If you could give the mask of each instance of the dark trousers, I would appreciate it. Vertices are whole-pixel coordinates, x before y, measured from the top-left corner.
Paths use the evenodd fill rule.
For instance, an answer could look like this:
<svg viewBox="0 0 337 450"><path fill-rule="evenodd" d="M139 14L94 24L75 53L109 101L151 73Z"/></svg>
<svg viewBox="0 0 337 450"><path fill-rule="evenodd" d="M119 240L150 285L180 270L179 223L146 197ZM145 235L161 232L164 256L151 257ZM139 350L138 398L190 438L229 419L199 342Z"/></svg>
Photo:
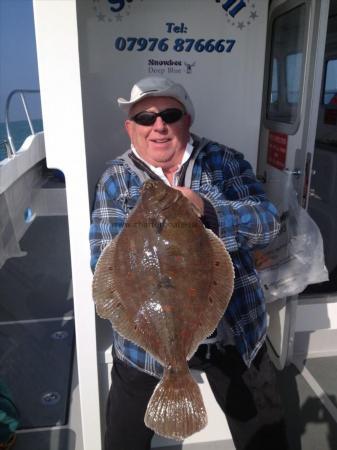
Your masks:
<svg viewBox="0 0 337 450"><path fill-rule="evenodd" d="M220 350L216 346L212 346L210 358L206 359L206 348L202 344L189 363L191 368L201 370L205 372L211 388L218 403L226 416L235 446L237 450L284 450L288 449L282 406L277 384L275 370L268 356L265 345L263 346L249 368L244 363L234 346L228 346ZM153 431L147 428L144 423L144 416L148 402L157 383L158 379L134 369L115 359L112 371L112 380L107 407L107 428L105 438L105 450L150 450Z"/></svg>

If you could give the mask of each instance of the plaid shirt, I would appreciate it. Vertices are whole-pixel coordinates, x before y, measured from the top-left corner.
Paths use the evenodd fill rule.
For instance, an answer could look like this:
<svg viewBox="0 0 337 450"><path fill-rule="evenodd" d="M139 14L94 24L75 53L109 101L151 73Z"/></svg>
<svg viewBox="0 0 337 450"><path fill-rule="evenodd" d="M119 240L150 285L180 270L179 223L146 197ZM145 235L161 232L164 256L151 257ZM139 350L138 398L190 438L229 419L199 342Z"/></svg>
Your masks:
<svg viewBox="0 0 337 450"><path fill-rule="evenodd" d="M218 224L218 234L230 253L235 270L235 284L234 291L223 321L219 325L218 330L224 327L224 323L230 327L237 348L248 367L264 341L267 327L265 302L250 250L265 246L273 240L278 233L279 225L276 208L267 200L261 184L256 178L249 163L244 159L242 154L217 143L208 141L199 151L192 170L191 188L210 202L216 213ZM103 249L122 229L127 217L139 198L142 182L134 171L121 158L111 161L98 183L90 230L91 266L93 271ZM162 367L150 354L113 331L113 355L145 372L158 377L162 376Z"/></svg>

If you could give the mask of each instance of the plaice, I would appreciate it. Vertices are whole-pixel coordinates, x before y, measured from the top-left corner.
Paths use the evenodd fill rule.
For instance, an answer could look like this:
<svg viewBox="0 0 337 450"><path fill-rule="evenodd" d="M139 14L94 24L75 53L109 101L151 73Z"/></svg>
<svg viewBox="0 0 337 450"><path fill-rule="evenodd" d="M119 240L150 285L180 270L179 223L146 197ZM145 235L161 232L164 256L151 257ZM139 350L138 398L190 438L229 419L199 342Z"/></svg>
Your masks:
<svg viewBox="0 0 337 450"><path fill-rule="evenodd" d="M232 295L234 283L234 272L231 259L222 242L212 231L206 229L195 213L191 204L180 192L157 180L144 182L140 198L120 233L103 251L98 261L93 280L93 295L98 315L110 320L113 327L120 334L152 354L164 366L164 373L149 402L145 416L145 424L159 435L181 440L202 429L207 423L207 416L199 388L190 373L187 362L195 352L199 344L213 332L224 313Z"/></svg>

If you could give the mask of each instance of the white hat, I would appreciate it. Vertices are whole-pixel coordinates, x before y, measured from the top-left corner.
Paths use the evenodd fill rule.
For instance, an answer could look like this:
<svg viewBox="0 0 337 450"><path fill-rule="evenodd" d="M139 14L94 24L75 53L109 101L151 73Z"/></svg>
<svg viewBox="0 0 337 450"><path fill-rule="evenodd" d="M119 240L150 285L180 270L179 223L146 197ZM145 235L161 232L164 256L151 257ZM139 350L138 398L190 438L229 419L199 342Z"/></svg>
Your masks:
<svg viewBox="0 0 337 450"><path fill-rule="evenodd" d="M193 105L189 96L183 86L163 77L147 77L137 82L133 87L131 91L130 101L122 98L117 99L119 107L125 112L128 113L131 107L136 103L146 97L171 97L176 99L184 106L186 111L191 116L191 122L193 122L195 114Z"/></svg>

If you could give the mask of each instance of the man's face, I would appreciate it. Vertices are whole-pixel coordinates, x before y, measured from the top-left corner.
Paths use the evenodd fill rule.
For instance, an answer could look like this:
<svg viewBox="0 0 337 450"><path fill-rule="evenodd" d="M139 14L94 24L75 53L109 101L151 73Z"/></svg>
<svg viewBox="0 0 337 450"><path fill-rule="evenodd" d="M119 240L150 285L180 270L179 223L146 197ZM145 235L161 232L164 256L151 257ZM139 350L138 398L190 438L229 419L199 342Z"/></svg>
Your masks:
<svg viewBox="0 0 337 450"><path fill-rule="evenodd" d="M148 126L140 125L129 119L126 120L125 125L128 134L132 143L141 157L146 161L155 167L170 168L180 163L189 139L190 115L184 114L180 120L171 124L165 123L161 117L157 117L153 125ZM175 99L168 97L147 97L134 105L130 112L129 116L131 117L143 111L160 112L170 108L177 108L183 111L183 105Z"/></svg>

